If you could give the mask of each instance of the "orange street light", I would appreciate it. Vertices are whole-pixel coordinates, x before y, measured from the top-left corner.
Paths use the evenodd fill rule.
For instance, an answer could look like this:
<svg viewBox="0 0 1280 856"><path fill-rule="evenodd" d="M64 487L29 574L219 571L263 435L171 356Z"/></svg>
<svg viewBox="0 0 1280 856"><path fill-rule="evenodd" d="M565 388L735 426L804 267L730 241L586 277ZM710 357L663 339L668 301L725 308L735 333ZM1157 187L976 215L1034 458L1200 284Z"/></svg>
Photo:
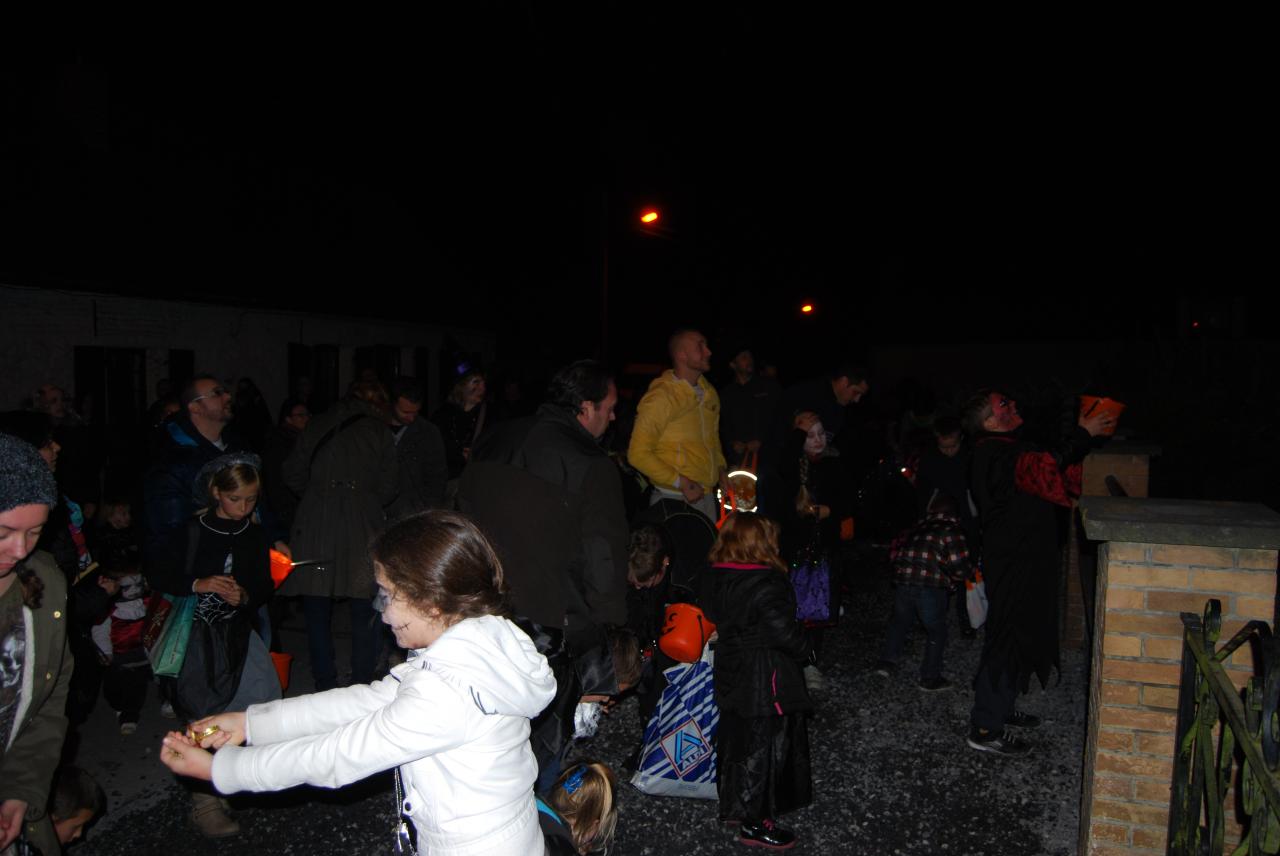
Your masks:
<svg viewBox="0 0 1280 856"><path fill-rule="evenodd" d="M650 225L658 221L659 217L659 213L655 210L650 209L643 213L640 218L641 222L647 225Z"/></svg>
<svg viewBox="0 0 1280 856"><path fill-rule="evenodd" d="M814 310L814 305L807 303L800 306L800 311L804 314L811 314Z"/></svg>

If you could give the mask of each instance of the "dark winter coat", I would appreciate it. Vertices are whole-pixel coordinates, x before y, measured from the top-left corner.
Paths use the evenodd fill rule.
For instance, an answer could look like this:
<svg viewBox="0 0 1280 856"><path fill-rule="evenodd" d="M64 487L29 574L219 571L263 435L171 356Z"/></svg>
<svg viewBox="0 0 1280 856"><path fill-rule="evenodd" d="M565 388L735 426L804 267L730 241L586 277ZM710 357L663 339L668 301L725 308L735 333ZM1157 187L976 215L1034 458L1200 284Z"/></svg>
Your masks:
<svg viewBox="0 0 1280 856"><path fill-rule="evenodd" d="M1034 673L1044 685L1052 670L1059 667L1058 628L1058 593L1062 563L1058 518L1061 507L1070 507L1072 495L1079 495L1080 466L1091 445L1088 433L1078 427L1054 449L1045 451L1015 434L980 434L973 448L972 493L979 510L983 542L982 569L989 605L981 667L988 668L993 681L1004 671L1021 691L1025 692Z"/></svg>
<svg viewBox="0 0 1280 856"><path fill-rule="evenodd" d="M565 409L543 404L535 417L504 424L477 447L459 489L459 508L474 517L499 550L517 612L545 626L558 628L579 619L592 624L624 625L627 616L625 599L629 535L617 467L592 436Z"/></svg>
<svg viewBox="0 0 1280 856"><path fill-rule="evenodd" d="M745 717L775 716L813 709L803 677L803 666L811 654L810 645L796 616L796 603L793 589L784 573L775 568L758 565L719 564L711 566L709 592L702 608L717 626L719 637L715 650L715 682L716 700L721 709Z"/></svg>
<svg viewBox="0 0 1280 856"><path fill-rule="evenodd" d="M186 414L181 414L161 425L162 444L157 461L144 477L143 549L145 562L150 565L165 559L173 549L172 539L182 540L185 524L198 510L192 497L194 481L204 465L233 448L229 441L227 450L220 449L202 436Z"/></svg>
<svg viewBox="0 0 1280 856"><path fill-rule="evenodd" d="M395 444L398 464L398 495L387 511L388 520L395 520L427 509L443 507L446 486L449 476L445 447L440 430L434 423L422 418L418 418L406 426Z"/></svg>
<svg viewBox="0 0 1280 856"><path fill-rule="evenodd" d="M541 770L561 752L572 731L573 712L581 695L589 693L617 694L618 688L605 638L605 625L623 625L626 620L626 580L629 533L623 506L620 477L615 465L598 443L566 409L544 404L534 417L503 424L477 446L459 484L458 503L491 540L501 560L516 614L539 625L526 628L556 674L557 696L531 724L531 742Z"/></svg>
<svg viewBox="0 0 1280 856"><path fill-rule="evenodd" d="M396 497L398 470L395 446L387 424L375 408L360 400L346 400L322 415L313 418L283 466L285 484L301 496L294 523L290 545L295 560L319 560L322 564L297 567L279 590L285 596L302 595L371 598L374 584L368 546L371 539L385 524L384 508Z"/></svg>

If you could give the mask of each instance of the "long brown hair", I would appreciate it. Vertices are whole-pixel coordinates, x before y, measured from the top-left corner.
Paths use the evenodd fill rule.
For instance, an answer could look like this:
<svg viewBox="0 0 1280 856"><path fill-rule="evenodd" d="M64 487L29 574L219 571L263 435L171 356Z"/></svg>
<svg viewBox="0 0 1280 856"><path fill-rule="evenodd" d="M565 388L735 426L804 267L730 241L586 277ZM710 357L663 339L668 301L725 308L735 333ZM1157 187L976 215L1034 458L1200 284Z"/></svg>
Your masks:
<svg viewBox="0 0 1280 856"><path fill-rule="evenodd" d="M733 563L766 565L784 571L788 570L779 553L779 526L775 521L752 512L737 512L728 516L720 530L718 539L709 554L709 561L713 564Z"/></svg>
<svg viewBox="0 0 1280 856"><path fill-rule="evenodd" d="M465 408L465 396L468 385L472 379L478 377L483 381L486 377L481 370L472 368L466 371L456 379L446 399L461 409Z"/></svg>
<svg viewBox="0 0 1280 856"><path fill-rule="evenodd" d="M412 603L426 612L437 608L450 622L485 615L510 616L503 570L494 548L470 519L455 511L429 510L405 518L392 525L373 540L370 552L388 581Z"/></svg>
<svg viewBox="0 0 1280 856"><path fill-rule="evenodd" d="M21 587L23 605L32 610L41 608L45 584L38 576L35 569L27 565L24 560L15 566L14 573L18 583Z"/></svg>

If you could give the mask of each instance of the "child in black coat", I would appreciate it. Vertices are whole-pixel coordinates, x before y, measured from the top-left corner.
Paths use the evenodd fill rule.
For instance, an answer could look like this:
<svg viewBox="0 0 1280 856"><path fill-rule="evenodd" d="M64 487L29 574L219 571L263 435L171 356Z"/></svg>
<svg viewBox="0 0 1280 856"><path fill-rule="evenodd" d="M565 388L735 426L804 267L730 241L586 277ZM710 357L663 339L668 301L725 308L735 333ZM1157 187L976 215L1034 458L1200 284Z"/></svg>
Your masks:
<svg viewBox="0 0 1280 856"><path fill-rule="evenodd" d="M728 517L710 554L712 569L706 610L720 637L715 649L715 691L721 717L716 737L717 783L722 821L741 821L740 840L746 844L782 850L796 844L795 834L775 824L775 816L810 804L812 787L805 711L813 709L801 671L812 651L796 615L795 596L778 553L778 525L753 513L740 512Z"/></svg>

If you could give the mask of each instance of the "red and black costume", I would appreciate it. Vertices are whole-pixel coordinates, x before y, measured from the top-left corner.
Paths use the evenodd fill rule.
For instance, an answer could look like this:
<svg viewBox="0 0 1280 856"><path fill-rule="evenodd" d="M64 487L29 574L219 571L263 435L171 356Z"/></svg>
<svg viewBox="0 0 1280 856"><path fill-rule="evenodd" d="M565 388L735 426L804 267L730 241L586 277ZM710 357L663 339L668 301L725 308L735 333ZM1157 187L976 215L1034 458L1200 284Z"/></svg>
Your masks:
<svg viewBox="0 0 1280 856"><path fill-rule="evenodd" d="M1033 673L1045 685L1052 670L1059 667L1057 595L1061 568L1058 508L1067 507L1080 492L1081 462L1090 449L1090 435L1083 428L1077 427L1055 448L1046 451L1021 438L1017 432L980 434L974 445L971 489L979 510L983 544L982 568L990 604L984 648L975 683L975 704L970 718L977 728L999 732L1012 712L1017 692L1027 692Z"/></svg>

